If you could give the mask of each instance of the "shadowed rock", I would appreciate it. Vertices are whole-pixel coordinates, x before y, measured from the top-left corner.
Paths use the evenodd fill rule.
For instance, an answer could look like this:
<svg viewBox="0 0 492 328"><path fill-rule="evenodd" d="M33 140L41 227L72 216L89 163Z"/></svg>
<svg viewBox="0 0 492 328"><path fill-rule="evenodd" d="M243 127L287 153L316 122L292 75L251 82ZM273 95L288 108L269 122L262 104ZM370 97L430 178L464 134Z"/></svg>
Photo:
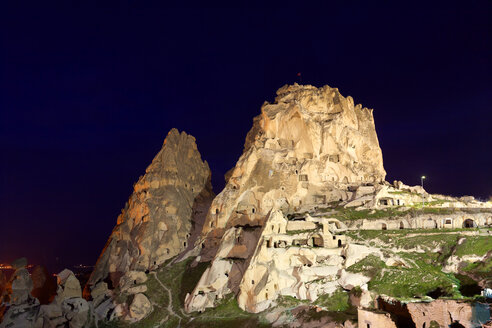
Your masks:
<svg viewBox="0 0 492 328"><path fill-rule="evenodd" d="M196 145L195 138L183 132L179 133L177 129L172 129L167 136L161 149L134 187L134 191L117 220L117 224L99 258L86 287L84 296L89 297L90 290L101 282L107 282L110 288L118 287L126 273L133 271L145 272L156 268L167 260L192 247L193 236L198 236L209 205L214 195L211 184L211 173L206 161L202 161Z"/></svg>

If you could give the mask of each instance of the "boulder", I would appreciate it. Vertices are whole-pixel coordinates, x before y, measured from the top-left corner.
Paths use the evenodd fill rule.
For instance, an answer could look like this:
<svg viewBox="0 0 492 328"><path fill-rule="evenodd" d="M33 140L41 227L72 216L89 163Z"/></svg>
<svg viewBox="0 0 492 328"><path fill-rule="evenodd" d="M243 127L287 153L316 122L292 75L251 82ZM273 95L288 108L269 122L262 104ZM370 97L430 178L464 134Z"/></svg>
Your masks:
<svg viewBox="0 0 492 328"><path fill-rule="evenodd" d="M358 273L350 273L344 270L342 270L340 276L338 280L339 285L344 289L349 290L357 286L367 288L366 284L369 282L370 278Z"/></svg>
<svg viewBox="0 0 492 328"><path fill-rule="evenodd" d="M0 324L0 328L29 328L33 327L36 321L40 307L38 300L30 297L27 301L22 304L11 305L4 314L2 322Z"/></svg>
<svg viewBox="0 0 492 328"><path fill-rule="evenodd" d="M129 308L129 314L132 322L133 321L138 321L142 319L148 315L152 310L152 305L148 299L144 294L136 294L133 298L133 300Z"/></svg>
<svg viewBox="0 0 492 328"><path fill-rule="evenodd" d="M58 279L58 293L59 303L66 299L73 298L82 298L82 292L81 288L80 283L71 270L65 269L57 275Z"/></svg>
<svg viewBox="0 0 492 328"><path fill-rule="evenodd" d="M89 312L89 305L86 300L80 297L74 297L76 298L65 299L61 306L64 316L67 320L70 328L81 328L85 325L88 320Z"/></svg>
<svg viewBox="0 0 492 328"><path fill-rule="evenodd" d="M366 257L371 254L379 255L380 251L377 249L369 247L363 245L353 244L348 244L345 248L343 252L345 256L346 259L345 264L346 267L349 267L354 264L358 262Z"/></svg>

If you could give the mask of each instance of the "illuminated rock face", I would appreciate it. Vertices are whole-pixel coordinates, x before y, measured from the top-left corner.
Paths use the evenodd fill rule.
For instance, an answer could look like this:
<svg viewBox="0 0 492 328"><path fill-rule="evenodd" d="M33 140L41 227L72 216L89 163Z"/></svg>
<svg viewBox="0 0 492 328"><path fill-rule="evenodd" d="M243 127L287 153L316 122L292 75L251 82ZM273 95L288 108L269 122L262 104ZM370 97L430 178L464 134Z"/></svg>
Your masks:
<svg viewBox="0 0 492 328"><path fill-rule="evenodd" d="M88 285L92 287L109 276L114 286L118 286L120 278L128 271L144 271L154 269L168 259L175 256L187 248L192 240L193 226L199 232L213 195L210 179L211 173L207 162L202 160L197 148L194 137L173 129L168 134L161 149L147 169L145 173L134 186L134 191L118 218L117 223L97 263Z"/></svg>
<svg viewBox="0 0 492 328"><path fill-rule="evenodd" d="M266 103L262 106L260 115L254 118L253 126L247 136L243 153L236 165L227 175L228 181L224 190L215 198L209 211L203 233L209 239L220 238L225 230L234 225L262 225L269 210L278 209L300 211L303 207L348 199L352 195L346 191L348 185L361 184L384 181L386 173L383 167L382 153L377 138L372 111L359 105L355 105L351 97L344 98L336 88L326 87L301 86L296 84L291 86L285 86L278 90L275 104Z"/></svg>
<svg viewBox="0 0 492 328"><path fill-rule="evenodd" d="M382 182L385 178L382 155L376 134L372 110L356 105L351 97L344 98L336 88L295 85L279 88L274 104L266 103L262 106L260 115L254 118L252 128L247 135L243 153L236 165L226 176L227 183L224 190L213 200L204 225L200 242L202 249L202 261L213 260L211 268L205 272L194 292L187 298L185 306L188 311L202 310L229 292L239 293L239 305L249 311L258 312L258 293L271 282L276 292L281 285L291 286L295 283L280 281L263 281L270 269L259 270L258 261L267 253L265 241L266 226L276 224L274 212L286 213L301 212L332 202L346 201L356 196L352 189L365 184ZM263 294L263 299L269 299L276 294L270 291ZM238 251L248 244L255 245L242 252Z"/></svg>

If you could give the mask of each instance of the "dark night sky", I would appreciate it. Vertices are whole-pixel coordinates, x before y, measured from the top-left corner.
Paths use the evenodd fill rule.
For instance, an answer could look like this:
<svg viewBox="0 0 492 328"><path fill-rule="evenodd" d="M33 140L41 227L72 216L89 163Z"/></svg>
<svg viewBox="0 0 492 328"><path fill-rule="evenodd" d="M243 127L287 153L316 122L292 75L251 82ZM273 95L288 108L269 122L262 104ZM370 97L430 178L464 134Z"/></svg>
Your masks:
<svg viewBox="0 0 492 328"><path fill-rule="evenodd" d="M234 165L241 153L245 136L264 100L273 101L277 89L287 83L296 82L296 72L302 72L303 82L319 86L328 84L367 107L373 108L388 180L400 179L409 184L418 184L420 175L428 175L426 187L430 192L486 198L492 194L491 112L492 108L492 2L428 3L412 7L396 0L394 5L355 5L303 8L245 9L169 9L161 7L118 4L100 7L64 2L56 6L34 7L12 0L18 7L0 7L0 263L23 255L38 263L67 265L80 262L94 263L136 181L160 148L168 131L174 127L196 136L199 150L211 166L215 191L219 192L223 186L223 174Z"/></svg>

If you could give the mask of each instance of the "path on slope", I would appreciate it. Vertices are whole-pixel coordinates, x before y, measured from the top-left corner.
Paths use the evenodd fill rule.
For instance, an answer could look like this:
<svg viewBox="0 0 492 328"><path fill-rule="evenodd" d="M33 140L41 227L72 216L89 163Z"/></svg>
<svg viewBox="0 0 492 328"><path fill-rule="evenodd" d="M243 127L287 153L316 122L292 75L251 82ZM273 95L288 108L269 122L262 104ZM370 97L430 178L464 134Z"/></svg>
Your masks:
<svg viewBox="0 0 492 328"><path fill-rule="evenodd" d="M174 312L172 304L173 304L173 301L172 294L169 288L166 287L159 279L156 272L151 272L151 273L159 284L168 294L169 298L169 302L167 308L168 311L170 315L178 318L179 320L179 325L183 319L180 315ZM184 316L189 317L189 316L184 313L181 311Z"/></svg>

